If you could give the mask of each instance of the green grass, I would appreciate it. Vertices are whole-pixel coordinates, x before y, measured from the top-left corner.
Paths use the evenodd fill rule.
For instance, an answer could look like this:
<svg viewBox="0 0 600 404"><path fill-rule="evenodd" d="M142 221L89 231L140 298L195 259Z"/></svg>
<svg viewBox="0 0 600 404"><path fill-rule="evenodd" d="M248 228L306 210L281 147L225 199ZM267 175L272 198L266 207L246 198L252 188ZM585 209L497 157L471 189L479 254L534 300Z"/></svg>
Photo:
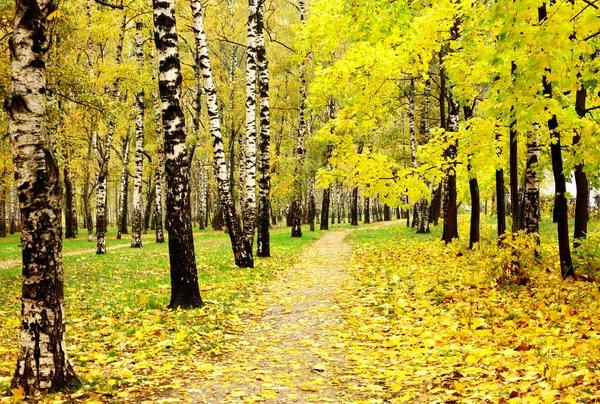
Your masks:
<svg viewBox="0 0 600 404"><path fill-rule="evenodd" d="M168 244L145 243L142 249L121 248L110 250L110 243L106 256L87 253L64 257L65 287L65 309L67 325L67 347L77 372L90 391L110 390L119 386L109 386L108 380L120 378L118 373L123 367L110 368L110 363L134 364L141 358L151 360L160 358L161 363L176 362L188 355L220 355L224 332L231 332L232 324L239 312L239 303L251 299L265 281L281 270L290 267L304 250L325 232L310 232L305 225L303 237L291 239L289 228L271 230L271 258L255 258L255 268L239 269L234 264L229 236L221 232L203 231L194 238L199 281L202 297L208 306L199 310L167 311L170 293ZM0 391L6 391L14 369L18 339L21 277L20 268L0 269ZM86 240L67 240L65 250L83 244L83 249L94 248L95 243L88 244ZM12 244L4 241L0 246L1 251ZM129 243L127 236L120 243ZM111 240L113 246L119 240Z"/></svg>

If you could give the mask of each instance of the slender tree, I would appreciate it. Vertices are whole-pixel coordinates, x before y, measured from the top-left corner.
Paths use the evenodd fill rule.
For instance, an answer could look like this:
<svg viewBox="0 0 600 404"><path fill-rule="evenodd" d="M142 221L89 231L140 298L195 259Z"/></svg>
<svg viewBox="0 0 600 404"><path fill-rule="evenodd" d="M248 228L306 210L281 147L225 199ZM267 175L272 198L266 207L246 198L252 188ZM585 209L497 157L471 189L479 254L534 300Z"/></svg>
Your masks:
<svg viewBox="0 0 600 404"><path fill-rule="evenodd" d="M135 129L136 138L134 188L132 210L132 231L131 248L142 248L142 221L143 217L142 206L142 182L144 154L144 91L140 88L135 96L135 108L136 112ZM142 21L136 21L135 52L139 68L143 68L144 60L143 41L141 32L143 25Z"/></svg>
<svg viewBox="0 0 600 404"><path fill-rule="evenodd" d="M552 141L550 148L551 152L552 168L555 184L554 209L554 213L557 223L557 228L561 274L564 279L574 275L574 271L572 263L568 230L568 206L566 196L566 181L563 166L561 146L561 135L558 129L559 124L556 115L552 115L547 124L551 135ZM543 95L551 100L553 96L552 82L550 82L547 73L542 77ZM544 3L538 9L539 22L544 22L547 17L546 3Z"/></svg>
<svg viewBox="0 0 600 404"><path fill-rule="evenodd" d="M164 164L164 141L162 123L162 116L158 91L158 85L152 91L152 96L154 112L154 119L155 135L157 159L157 165L155 171L155 201L154 205L155 227L155 239L157 243L164 243L163 218L163 186ZM155 59L155 55L153 53L151 58L154 64L153 73L153 83L156 83L157 70L156 67L158 63Z"/></svg>
<svg viewBox="0 0 600 404"><path fill-rule="evenodd" d="M186 145L185 118L181 104L181 70L178 49L178 39L174 6L173 0L153 0L154 36L159 65L159 88L162 105L162 114L164 141L166 181L166 208L169 236L168 240L171 282L171 299L169 305L169 309L202 307L203 303L199 290L192 229L190 202L189 159Z"/></svg>
<svg viewBox="0 0 600 404"><path fill-rule="evenodd" d="M538 125L536 123L533 130L527 133L527 159L525 173L524 208L524 213L523 218L525 231L529 234L533 234L539 244L540 216L540 183L537 165L539 161L541 147L539 143Z"/></svg>
<svg viewBox="0 0 600 404"><path fill-rule="evenodd" d="M300 78L300 84L299 88L300 94L299 117L297 141L294 153L296 157L296 164L294 170L294 177L292 203L290 207L291 211L292 226L291 237L302 237L302 189L301 174L305 156L305 138L307 130L306 116L306 61L304 57L300 64L299 72ZM304 0L299 0L298 4L300 13L300 23L304 24L306 17L306 4Z"/></svg>
<svg viewBox="0 0 600 404"><path fill-rule="evenodd" d="M129 177L129 173L128 168L130 151L131 135L131 131L128 131L124 141L123 142L122 165L122 169L120 183L119 205L117 215L117 239L121 239L122 234L127 234L128 231L127 226L127 201Z"/></svg>
<svg viewBox="0 0 600 404"><path fill-rule="evenodd" d="M245 105L246 109L245 146L245 166L243 172L245 178L244 207L243 212L244 236L252 247L256 225L256 160L257 138L256 111L257 56L256 41L257 43L257 0L248 0L248 7L247 39L246 56L246 98Z"/></svg>
<svg viewBox="0 0 600 404"><path fill-rule="evenodd" d="M62 229L61 191L57 158L46 127L46 63L50 42L48 37L51 22L48 17L58 8L53 0L40 0L24 1L16 0L14 28L10 46L12 63L11 88L5 104L10 120L10 136L14 151L13 156L16 181L18 185L22 219L22 276L21 327L16 370L11 385L11 389L22 388L26 395L31 396L38 392L44 393L75 388L81 385L68 360L65 345L65 326L63 300Z"/></svg>
<svg viewBox="0 0 600 404"><path fill-rule="evenodd" d="M268 61L265 44L264 31L264 2L260 1L257 12L257 25L256 29L257 43L258 84L260 101L260 138L259 142L260 160L259 173L260 171L259 188L259 196L257 226L258 227L257 242L257 256L264 257L270 256L270 228L269 217L271 209L270 193L271 189L270 177L271 173L270 148L271 139L270 130L269 78L268 67Z"/></svg>
<svg viewBox="0 0 600 404"><path fill-rule="evenodd" d="M584 162L582 161L576 165L574 174L576 186L576 201L574 227L574 248L578 247L582 239L587 238L589 214L589 204L590 190L588 178L584 170ZM585 117L586 111L586 103L587 93L585 87L581 87L576 94L576 103L575 107L578 115L581 118ZM572 140L573 147L577 147L580 142L581 138L580 134L576 132Z"/></svg>
<svg viewBox="0 0 600 404"><path fill-rule="evenodd" d="M216 178L219 187L218 191L232 245L236 266L253 268L254 264L252 252L252 246L243 235L239 219L236 214L232 196L222 136L216 90L215 89L203 24L202 9L200 0L191 0L194 34L196 38L197 51L200 56L200 62L204 79L204 88L206 95L209 120L209 128L213 141L213 152Z"/></svg>

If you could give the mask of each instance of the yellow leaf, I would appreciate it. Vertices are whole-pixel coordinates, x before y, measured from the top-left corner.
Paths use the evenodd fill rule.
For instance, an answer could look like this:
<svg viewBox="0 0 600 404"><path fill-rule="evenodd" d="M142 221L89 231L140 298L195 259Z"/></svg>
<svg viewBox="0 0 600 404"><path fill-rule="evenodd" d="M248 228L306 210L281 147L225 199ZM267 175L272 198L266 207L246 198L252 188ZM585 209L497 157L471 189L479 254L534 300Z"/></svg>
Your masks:
<svg viewBox="0 0 600 404"><path fill-rule="evenodd" d="M276 398L277 394L275 391L271 390L262 390L260 394L263 398L268 399L272 398Z"/></svg>
<svg viewBox="0 0 600 404"><path fill-rule="evenodd" d="M25 398L26 397L24 389L21 385L20 387L13 389L10 390L10 391L12 395L12 400L15 402L19 402Z"/></svg>

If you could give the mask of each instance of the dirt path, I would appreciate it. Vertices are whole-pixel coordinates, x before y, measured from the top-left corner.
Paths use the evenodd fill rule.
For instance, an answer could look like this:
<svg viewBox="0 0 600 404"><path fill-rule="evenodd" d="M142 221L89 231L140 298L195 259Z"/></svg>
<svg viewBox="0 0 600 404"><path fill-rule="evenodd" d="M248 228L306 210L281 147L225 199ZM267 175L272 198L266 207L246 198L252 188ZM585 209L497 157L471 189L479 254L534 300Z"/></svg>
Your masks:
<svg viewBox="0 0 600 404"><path fill-rule="evenodd" d="M231 403L254 402L286 403L333 402L355 402L365 398L360 395L360 375L353 374L349 359L345 355L345 342L339 335L344 332L343 313L339 303L345 300L352 290L346 269L351 247L343 238L352 231L327 233L307 250L298 264L278 276L256 300L257 313L263 308L263 313L245 317L237 327L241 334L227 337L235 339L233 352L225 355L206 368L206 374L182 382L181 388L171 391L172 396L198 403Z"/></svg>

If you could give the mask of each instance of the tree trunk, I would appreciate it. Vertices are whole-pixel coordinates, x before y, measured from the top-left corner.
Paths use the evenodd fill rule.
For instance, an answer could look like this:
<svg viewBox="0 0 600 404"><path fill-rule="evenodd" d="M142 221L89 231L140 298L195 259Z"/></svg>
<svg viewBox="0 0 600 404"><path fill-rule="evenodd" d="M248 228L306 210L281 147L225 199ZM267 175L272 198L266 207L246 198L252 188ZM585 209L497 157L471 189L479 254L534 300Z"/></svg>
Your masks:
<svg viewBox="0 0 600 404"><path fill-rule="evenodd" d="M265 45L264 30L264 3L260 1L257 13L257 54L258 76L258 84L260 100L260 139L259 143L260 157L260 169L258 215L257 256L262 257L270 257L270 228L269 217L271 209L270 194L271 185L270 180L271 175L270 148L271 139L270 130L269 80L268 69L268 62Z"/></svg>
<svg viewBox="0 0 600 404"><path fill-rule="evenodd" d="M154 206L155 226L155 237L156 243L164 243L163 216L163 188L164 162L164 140L162 124L162 113L160 105L160 98L157 89L157 85L152 91L153 106L155 114L154 120L157 161L157 165L155 171L155 202ZM156 83L157 70L156 67L158 63L154 60L153 79L153 83ZM151 59L155 59L154 54Z"/></svg>
<svg viewBox="0 0 600 404"><path fill-rule="evenodd" d="M142 230L143 234L147 234L150 224L150 219L152 215L153 209L155 202L155 189L152 185L152 181L151 176L148 181L148 185L146 205L143 213ZM191 200L190 205L191 207ZM192 223L193 225L193 220Z"/></svg>
<svg viewBox="0 0 600 404"><path fill-rule="evenodd" d="M570 246L568 230L568 206L566 196L566 183L561 152L561 140L560 131L557 130L558 126L558 122L557 118L554 114L548 121L548 127L553 141L550 146L551 152L552 168L555 184L555 210L554 214L557 220L557 226L561 274L563 279L574 275L574 271L571 258ZM543 93L548 99L552 99L552 84L548 80L547 74L542 77ZM546 7L545 3L538 8L538 16L540 22L544 21L547 16Z"/></svg>
<svg viewBox="0 0 600 404"><path fill-rule="evenodd" d="M497 169L495 178L496 190L496 199L497 221L497 232L498 238L502 237L506 230L506 209L505 192L504 173L504 169ZM496 140L497 142L500 136L496 136ZM498 149L498 156L502 152Z"/></svg>
<svg viewBox="0 0 600 404"><path fill-rule="evenodd" d="M471 160L472 156L469 154L468 159L467 169L469 177L469 185L471 201L470 235L469 242L469 248L472 250L475 244L480 242L480 216L481 206L479 186L476 174L472 172ZM469 121L473 115L473 108L469 106L463 107L465 119L469 125Z"/></svg>
<svg viewBox="0 0 600 404"><path fill-rule="evenodd" d="M207 198L208 176L206 170L202 161L200 159L199 172L199 187L198 220L200 230L204 230L206 226L206 216L208 215L207 202Z"/></svg>
<svg viewBox="0 0 600 404"><path fill-rule="evenodd" d="M291 237L302 237L302 183L301 179L305 153L305 138L307 127L305 115L306 105L306 61L303 57L299 67L300 83L299 89L300 93L299 116L297 144L295 149L296 161L296 165L294 171L293 196L293 201L291 205L292 214L292 224ZM299 0L300 24L303 25L306 18L306 5L304 0Z"/></svg>
<svg viewBox="0 0 600 404"><path fill-rule="evenodd" d="M112 121L109 124L108 131L103 150L102 150L97 139L95 145L96 154L99 165L98 173L96 179L96 235L97 245L96 254L101 255L106 253L105 234L107 230L106 205L107 199L107 187L108 167L109 163L112 139L114 133L115 125Z"/></svg>
<svg viewBox="0 0 600 404"><path fill-rule="evenodd" d="M76 215L76 210L73 208L74 202L75 203L73 186L74 187L70 172L66 164L63 171L64 175L65 191L65 239L73 239L77 237L77 231L76 216L74 218L74 211Z"/></svg>
<svg viewBox="0 0 600 404"><path fill-rule="evenodd" d="M364 218L363 222L364 224L368 224L371 223L370 206L370 198L366 197L364 197Z"/></svg>
<svg viewBox="0 0 600 404"><path fill-rule="evenodd" d="M429 233L430 212L430 208L429 204L425 198L419 199L415 205L415 215L414 220L417 234ZM422 121L424 144L429 143L429 120L430 98L430 81L428 78L425 82L424 97L424 107ZM432 202L434 198L434 190L432 181L428 181Z"/></svg>
<svg viewBox="0 0 600 404"><path fill-rule="evenodd" d="M358 226L358 187L354 187L352 190L351 200L350 213L350 221L352 226Z"/></svg>
<svg viewBox="0 0 600 404"><path fill-rule="evenodd" d="M16 228L17 217L16 210L16 192L15 188L16 186L15 182L13 182L10 188L10 203L9 228L9 233L14 235Z"/></svg>
<svg viewBox="0 0 600 404"><path fill-rule="evenodd" d="M246 59L246 98L245 105L246 109L245 146L245 166L243 171L245 183L244 196L243 220L244 236L252 248L255 233L257 212L256 199L256 162L257 136L256 113L256 97L257 69L256 60L257 0L248 0L248 13L247 36Z"/></svg>
<svg viewBox="0 0 600 404"><path fill-rule="evenodd" d="M4 168L0 173L0 237L3 238L7 237L6 230L7 225L6 220L6 211L5 213L6 207L6 174Z"/></svg>
<svg viewBox="0 0 600 404"><path fill-rule="evenodd" d="M537 165L538 165L541 148L539 144L539 140L538 125L536 124L533 131L528 132L527 153L527 159L525 173L524 208L523 216L525 229L528 234L533 234L536 240L539 244L540 218L540 206L539 202L540 194L540 184Z"/></svg>
<svg viewBox="0 0 600 404"><path fill-rule="evenodd" d="M309 231L315 231L315 226L316 206L314 192L314 178L311 182L310 187L308 199L308 206L307 219L309 226Z"/></svg>
<svg viewBox="0 0 600 404"><path fill-rule="evenodd" d="M444 180L444 195L443 204L444 209L443 236L442 240L447 244L451 242L453 238L458 238L458 231L455 224L457 223L457 211L456 200L457 196L456 181L456 172L454 162L457 156L457 146L454 141L448 147L445 152L445 157L449 165L446 171L446 176ZM449 109L447 129L448 132L458 132L459 116L459 103L453 95L451 89L449 92Z"/></svg>
<svg viewBox="0 0 600 404"><path fill-rule="evenodd" d="M512 228L512 232L516 233L521 229L519 223L520 223L519 212L519 191L518 160L517 137L516 127L517 123L515 118L511 116L509 139L510 144L509 147L510 185L511 207ZM516 73L516 66L515 62L511 62L511 75L514 82ZM511 115L514 114L514 107L511 107Z"/></svg>
<svg viewBox="0 0 600 404"><path fill-rule="evenodd" d="M131 131L128 131L127 135L124 141L123 147L122 164L122 170L120 184L119 204L117 214L117 239L121 239L122 234L127 234L128 231L127 226L127 211L128 177L129 177L128 168L130 149Z"/></svg>
<svg viewBox="0 0 600 404"><path fill-rule="evenodd" d="M95 132L92 130L88 145L87 166L84 176L84 187L82 195L83 202L84 206L85 222L85 226L87 230L88 234L88 242L92 242L94 234L93 231L93 223L90 202L94 190L90 185L91 167L93 159L93 145L95 137Z"/></svg>
<svg viewBox="0 0 600 404"><path fill-rule="evenodd" d="M587 225L589 218L589 199L590 191L587 176L583 170L584 166L584 161L575 166L575 170L576 196L576 201L574 227L574 241L573 245L575 249L580 245L580 241L586 238L588 230ZM576 97L576 110L580 118L584 117L586 113L586 91L583 87L577 90ZM574 147L580 143L580 136L577 132L573 137L572 143Z"/></svg>
<svg viewBox="0 0 600 404"><path fill-rule="evenodd" d="M219 194L224 212L226 223L231 241L236 265L240 267L247 267L252 268L254 264L252 252L252 246L243 235L239 219L236 214L231 192L223 143L222 139L217 97L214 85L204 30L201 5L200 0L191 0L193 19L193 27L201 63L205 90L207 97L207 108L209 119L209 127L213 141L213 150Z"/></svg>
<svg viewBox="0 0 600 404"><path fill-rule="evenodd" d="M134 185L132 207L132 231L131 248L142 248L142 240L141 236L143 228L142 193L143 159L144 161L144 92L141 88L135 95L135 103L136 115L135 128L136 140ZM141 33L142 25L142 21L136 21L135 52L139 70L143 67L144 61L143 42Z"/></svg>
<svg viewBox="0 0 600 404"><path fill-rule="evenodd" d="M202 307L203 303L199 290L192 228L190 202L190 163L186 145L185 118L181 104L181 84L182 80L178 49L178 39L173 0L153 0L154 37L159 65L159 91L161 99L164 141L166 184L166 208L169 236L168 240L171 284L171 298L168 309Z"/></svg>
<svg viewBox="0 0 600 404"><path fill-rule="evenodd" d="M16 370L9 389L22 389L27 396L77 388L80 384L67 357L64 334L65 330L63 299L62 228L61 192L58 161L46 128L46 54L50 45L48 34L50 22L48 17L58 8L53 1L34 0L25 2L16 1L13 36L10 41L12 74L9 93L4 104L10 119L9 132L13 148L15 181L18 185L22 222L22 284L20 336Z"/></svg>

